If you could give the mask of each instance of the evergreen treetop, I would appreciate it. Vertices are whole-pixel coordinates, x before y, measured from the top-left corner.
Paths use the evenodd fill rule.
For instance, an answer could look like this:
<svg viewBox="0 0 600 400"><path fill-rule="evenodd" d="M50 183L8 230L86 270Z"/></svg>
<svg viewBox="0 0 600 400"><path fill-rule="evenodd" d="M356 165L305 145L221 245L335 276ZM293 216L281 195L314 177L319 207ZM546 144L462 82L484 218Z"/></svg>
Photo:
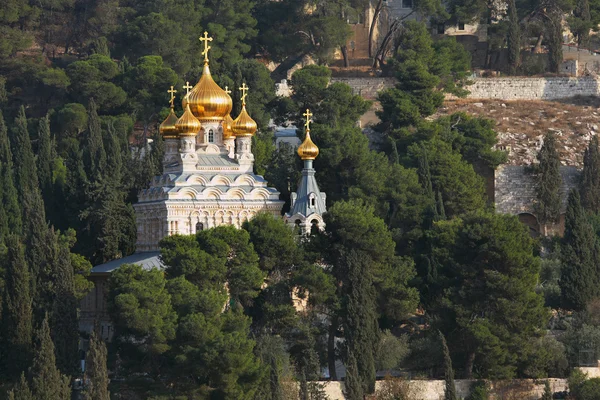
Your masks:
<svg viewBox="0 0 600 400"><path fill-rule="evenodd" d="M537 156L538 162L536 177L536 193L537 197L536 214L540 225L544 225L558 221L560 216L561 200L561 193L562 177L560 173L560 159L557 150L556 138L554 133L550 131L544 136L544 142Z"/></svg>
<svg viewBox="0 0 600 400"><path fill-rule="evenodd" d="M565 219L565 232L562 240L561 253L561 277L559 281L563 302L563 306L569 309L581 310L585 309L587 303L599 294L600 274L598 267L600 248L596 235L581 204L578 190L572 190L569 195Z"/></svg>

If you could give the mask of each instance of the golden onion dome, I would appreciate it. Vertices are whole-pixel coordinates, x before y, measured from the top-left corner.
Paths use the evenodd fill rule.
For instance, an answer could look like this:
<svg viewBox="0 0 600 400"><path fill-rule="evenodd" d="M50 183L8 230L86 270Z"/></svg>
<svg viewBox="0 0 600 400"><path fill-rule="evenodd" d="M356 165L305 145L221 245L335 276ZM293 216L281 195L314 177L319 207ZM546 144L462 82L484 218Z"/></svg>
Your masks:
<svg viewBox="0 0 600 400"><path fill-rule="evenodd" d="M184 108L189 104L192 114L201 121L221 121L225 116L231 112L232 108L232 100L228 93L217 85L212 78L209 67L208 62L205 62L202 75L198 83L193 88L187 96L183 99L182 104Z"/></svg>
<svg viewBox="0 0 600 400"><path fill-rule="evenodd" d="M233 124L234 122L230 114L227 114L223 121L223 126L222 124L223 132L223 139L228 139L234 136L233 128Z"/></svg>
<svg viewBox="0 0 600 400"><path fill-rule="evenodd" d="M178 130L175 126L178 120L178 118L175 113L173 107L171 107L170 112L166 119L160 124L159 129L160 134L166 139L176 139L178 136Z"/></svg>
<svg viewBox="0 0 600 400"><path fill-rule="evenodd" d="M201 128L201 124L198 120L192 113L189 105L186 105L185 110L182 116L178 120L175 125L176 128L180 136L194 136L198 134Z"/></svg>
<svg viewBox="0 0 600 400"><path fill-rule="evenodd" d="M256 132L257 128L257 124L249 115L246 110L245 104L243 104L242 109L238 117L233 121L232 128L234 134L238 137L248 136L252 136Z"/></svg>
<svg viewBox="0 0 600 400"><path fill-rule="evenodd" d="M310 134L310 130L306 130L306 136L303 143L298 147L297 152L300 158L305 161L308 160L313 160L317 157L319 153L319 148L312 142Z"/></svg>

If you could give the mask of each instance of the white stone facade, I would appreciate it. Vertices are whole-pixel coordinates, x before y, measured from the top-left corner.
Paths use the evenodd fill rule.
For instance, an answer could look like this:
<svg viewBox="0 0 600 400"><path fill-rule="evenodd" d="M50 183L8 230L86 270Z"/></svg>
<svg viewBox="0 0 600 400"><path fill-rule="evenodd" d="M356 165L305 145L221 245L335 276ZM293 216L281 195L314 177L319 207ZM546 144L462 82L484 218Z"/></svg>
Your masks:
<svg viewBox="0 0 600 400"><path fill-rule="evenodd" d="M166 236L176 234L195 234L198 229L206 229L226 224L240 227L243 222L250 219L259 212L268 212L279 217L284 203L279 200L279 192L267 186L267 181L252 172L251 157L241 149L237 156L244 155L241 160L231 158L221 143L223 153L213 154L194 153L196 163L193 171L188 170L187 165L177 161L169 165L165 174L155 177L148 188L141 191L138 202L135 206L138 234L137 251L157 251L159 241ZM238 140L238 145L248 145L248 140Z"/></svg>

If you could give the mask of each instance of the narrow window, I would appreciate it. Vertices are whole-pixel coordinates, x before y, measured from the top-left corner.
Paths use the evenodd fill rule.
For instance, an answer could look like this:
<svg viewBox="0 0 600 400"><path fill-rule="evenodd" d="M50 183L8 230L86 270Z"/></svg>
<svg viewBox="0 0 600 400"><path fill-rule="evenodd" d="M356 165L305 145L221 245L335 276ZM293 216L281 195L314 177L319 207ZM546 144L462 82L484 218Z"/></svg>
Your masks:
<svg viewBox="0 0 600 400"><path fill-rule="evenodd" d="M310 203L311 201L311 207L315 207L315 198L313 198L315 197L311 198Z"/></svg>
<svg viewBox="0 0 600 400"><path fill-rule="evenodd" d="M458 24L458 30L460 31L464 31L465 29L465 24L461 22L459 23Z"/></svg>
<svg viewBox="0 0 600 400"><path fill-rule="evenodd" d="M214 133L212 129L210 131L209 129L208 141L209 143L213 143L214 141Z"/></svg>
<svg viewBox="0 0 600 400"><path fill-rule="evenodd" d="M196 232L200 232L200 231L204 230L204 225L202 223L198 222L196 225Z"/></svg>

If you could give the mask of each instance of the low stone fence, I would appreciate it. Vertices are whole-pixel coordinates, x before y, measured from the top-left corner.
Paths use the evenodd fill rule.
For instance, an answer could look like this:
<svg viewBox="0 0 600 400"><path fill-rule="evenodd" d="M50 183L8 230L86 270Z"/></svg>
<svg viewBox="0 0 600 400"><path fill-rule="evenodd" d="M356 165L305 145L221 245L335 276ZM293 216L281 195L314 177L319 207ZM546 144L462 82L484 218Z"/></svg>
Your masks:
<svg viewBox="0 0 600 400"><path fill-rule="evenodd" d="M527 400L538 400L542 395L544 390L545 380L512 380L508 381L500 381L490 382L491 390L491 399L496 400L512 399ZM411 400L442 400L444 397L444 388L445 382L442 380L410 380L408 384L411 395ZM330 400L346 400L343 393L344 389L343 382L336 381L332 382L324 382L324 389ZM457 391L457 397L462 398L468 396L471 387L475 380L455 380L455 384ZM567 391L568 387L566 379L559 379L551 378L548 379L551 389L554 393ZM376 390L380 389L385 381L376 381Z"/></svg>

